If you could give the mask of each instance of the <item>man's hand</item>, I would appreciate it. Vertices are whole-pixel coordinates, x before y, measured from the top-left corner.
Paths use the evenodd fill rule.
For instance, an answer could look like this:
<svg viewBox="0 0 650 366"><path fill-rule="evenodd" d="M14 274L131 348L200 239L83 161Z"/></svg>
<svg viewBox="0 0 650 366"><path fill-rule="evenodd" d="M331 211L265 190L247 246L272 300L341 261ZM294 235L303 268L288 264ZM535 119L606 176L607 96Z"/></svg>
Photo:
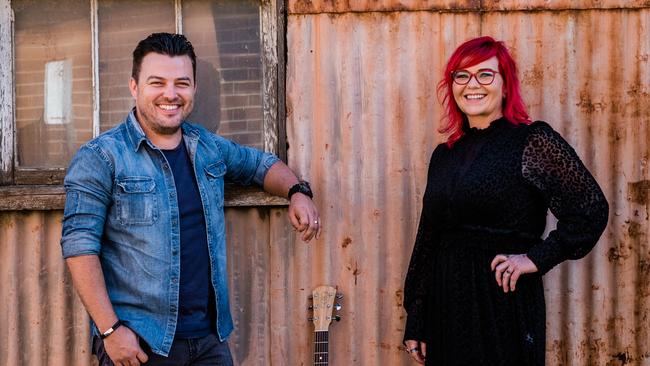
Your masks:
<svg viewBox="0 0 650 366"><path fill-rule="evenodd" d="M302 240L308 242L314 237L319 238L322 225L318 212L312 200L307 196L299 192L291 195L288 214L294 229L302 233ZM292 186L300 181L297 177L283 162L278 161L269 169L264 179L263 186L266 191L274 195L284 197L288 197L288 192Z"/></svg>
<svg viewBox="0 0 650 366"><path fill-rule="evenodd" d="M138 337L132 330L125 326L121 326L115 330L112 334L104 339L104 347L108 355L116 366L124 365L125 366L140 366L141 363L147 362L148 357L139 345Z"/></svg>
<svg viewBox="0 0 650 366"><path fill-rule="evenodd" d="M291 196L288 214L294 229L302 233L302 241L309 242L314 237L319 238L322 225L318 211L313 202L309 197L301 193L296 193Z"/></svg>

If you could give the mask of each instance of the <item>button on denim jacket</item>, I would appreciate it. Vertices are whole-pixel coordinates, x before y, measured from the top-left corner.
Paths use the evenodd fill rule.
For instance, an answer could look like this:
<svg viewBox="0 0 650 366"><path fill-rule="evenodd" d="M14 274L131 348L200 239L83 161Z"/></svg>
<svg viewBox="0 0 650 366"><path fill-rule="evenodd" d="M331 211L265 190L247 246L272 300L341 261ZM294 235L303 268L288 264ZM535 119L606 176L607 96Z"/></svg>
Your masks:
<svg viewBox="0 0 650 366"><path fill-rule="evenodd" d="M132 111L124 122L82 146L71 162L64 183L66 198L61 243L64 258L83 255L99 255L110 300L119 318L148 343L155 353L167 356L173 341L177 322L179 293L180 257L179 213L176 191L184 187L175 187L173 175L163 153L146 138ZM224 179L245 185L253 182L261 186L268 170L279 158L249 147L243 147L209 132L200 126L182 123L182 132L193 166L205 215L211 270L211 280L215 291L217 320L216 327L220 341L226 339L233 329L228 298L224 210Z"/></svg>

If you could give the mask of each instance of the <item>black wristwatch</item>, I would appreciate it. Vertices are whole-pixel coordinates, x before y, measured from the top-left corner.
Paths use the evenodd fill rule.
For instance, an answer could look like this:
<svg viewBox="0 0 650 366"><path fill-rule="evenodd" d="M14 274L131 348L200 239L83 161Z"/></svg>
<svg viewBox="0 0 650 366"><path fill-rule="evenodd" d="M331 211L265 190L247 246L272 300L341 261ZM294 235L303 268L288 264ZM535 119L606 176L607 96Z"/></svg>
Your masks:
<svg viewBox="0 0 650 366"><path fill-rule="evenodd" d="M310 187L309 183L306 181L300 181L300 182L294 185L289 189L288 194L288 198L291 199L291 196L296 193L301 193L307 195L310 199L313 198L313 194Z"/></svg>

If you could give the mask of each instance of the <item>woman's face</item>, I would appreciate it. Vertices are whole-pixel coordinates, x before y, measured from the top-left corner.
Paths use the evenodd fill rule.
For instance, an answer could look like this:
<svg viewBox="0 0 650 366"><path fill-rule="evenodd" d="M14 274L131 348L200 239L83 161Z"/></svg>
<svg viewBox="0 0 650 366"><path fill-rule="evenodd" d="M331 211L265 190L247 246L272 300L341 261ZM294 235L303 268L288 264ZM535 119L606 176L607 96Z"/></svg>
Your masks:
<svg viewBox="0 0 650 366"><path fill-rule="evenodd" d="M473 65L462 70L455 70L456 76L452 82L454 98L461 111L467 116L471 127L483 128L488 126L490 122L502 117L503 80L501 76L498 72L498 60L495 56L480 63ZM491 84L484 85L490 78L490 70L497 71ZM455 81L468 82L464 85L460 85ZM458 74L459 71L466 71L469 73L462 73ZM469 75L469 81L466 80Z"/></svg>

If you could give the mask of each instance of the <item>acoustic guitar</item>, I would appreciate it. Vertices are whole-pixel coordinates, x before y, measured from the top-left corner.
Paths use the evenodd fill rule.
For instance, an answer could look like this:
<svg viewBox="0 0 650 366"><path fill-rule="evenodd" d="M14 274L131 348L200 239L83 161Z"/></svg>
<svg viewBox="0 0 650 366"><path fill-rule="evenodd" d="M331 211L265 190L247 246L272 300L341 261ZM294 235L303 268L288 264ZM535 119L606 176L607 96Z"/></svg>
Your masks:
<svg viewBox="0 0 650 366"><path fill-rule="evenodd" d="M314 324L314 366L325 366L329 365L329 333L328 329L333 319L339 322L341 318L338 314L333 314L333 310L339 311L342 306L338 303L335 304L335 299L342 299L342 295L336 293L336 289L331 286L319 286L313 290L311 298L312 300L312 306L310 306L313 312L313 317L308 319Z"/></svg>

